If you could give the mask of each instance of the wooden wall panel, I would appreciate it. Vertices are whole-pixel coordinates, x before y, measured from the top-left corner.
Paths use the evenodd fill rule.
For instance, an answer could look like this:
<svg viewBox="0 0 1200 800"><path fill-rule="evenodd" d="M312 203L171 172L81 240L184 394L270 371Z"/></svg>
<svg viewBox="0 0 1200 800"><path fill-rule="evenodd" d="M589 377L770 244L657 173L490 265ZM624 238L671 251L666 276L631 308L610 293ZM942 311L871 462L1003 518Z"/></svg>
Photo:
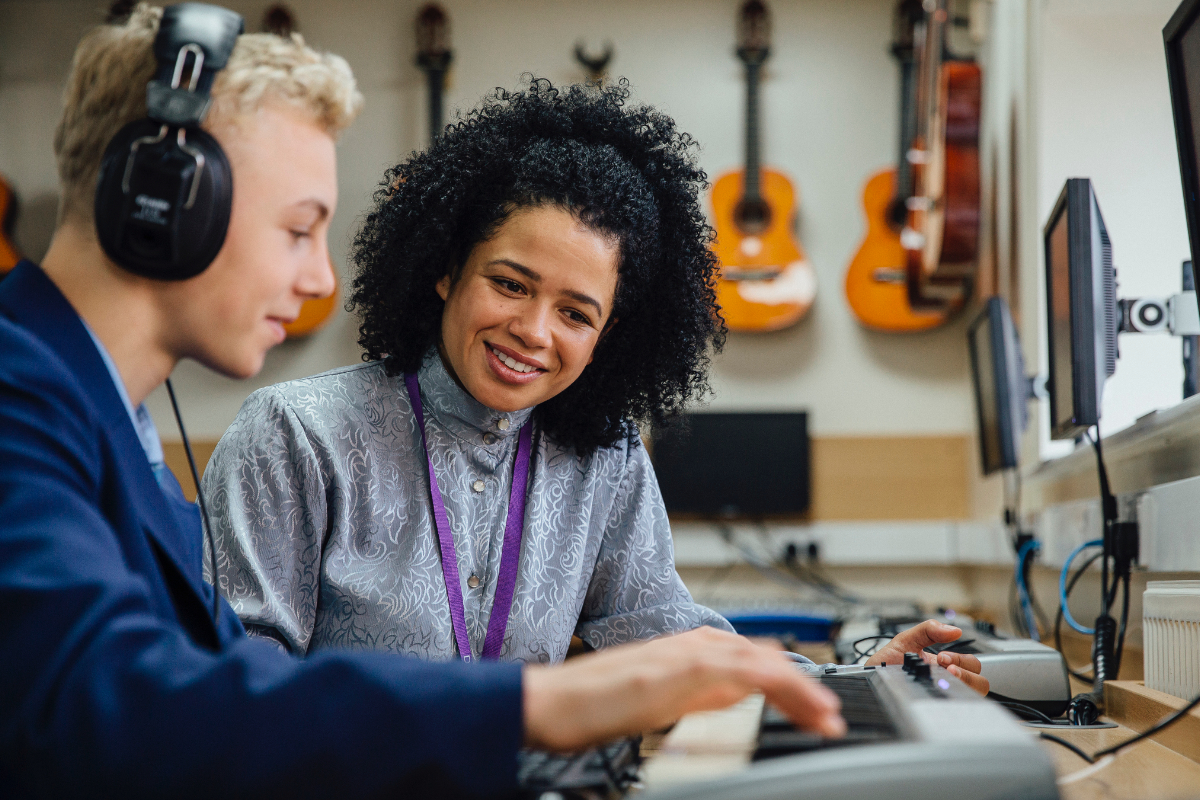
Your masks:
<svg viewBox="0 0 1200 800"><path fill-rule="evenodd" d="M196 492L190 471L185 450L181 442L164 442L163 446L165 462L175 475L181 486L185 495L189 500L194 501L196 496ZM202 477L205 468L217 444L217 440L192 440L191 443L197 469Z"/></svg>
<svg viewBox="0 0 1200 800"><path fill-rule="evenodd" d="M816 437L812 443L812 520L890 520L961 519L970 517L971 444L968 435L945 436L875 437Z"/></svg>
<svg viewBox="0 0 1200 800"><path fill-rule="evenodd" d="M963 436L870 437L817 437L812 440L812 509L809 518L815 520L909 520L966 518L970 516L970 439ZM195 494L182 443L164 443L165 461L175 474L189 499L194 499ZM213 440L195 440L192 448L201 474L217 443Z"/></svg>

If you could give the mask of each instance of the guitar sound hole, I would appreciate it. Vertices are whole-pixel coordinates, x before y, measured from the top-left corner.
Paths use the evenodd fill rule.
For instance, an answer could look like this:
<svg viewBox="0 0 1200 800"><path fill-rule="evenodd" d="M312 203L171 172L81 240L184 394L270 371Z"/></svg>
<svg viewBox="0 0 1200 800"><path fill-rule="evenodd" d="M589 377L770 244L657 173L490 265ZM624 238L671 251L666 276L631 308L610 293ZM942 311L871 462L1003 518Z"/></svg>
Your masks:
<svg viewBox="0 0 1200 800"><path fill-rule="evenodd" d="M744 200L737 205L734 215L734 219L739 229L748 234L759 234L766 230L771 220L771 209L764 200Z"/></svg>
<svg viewBox="0 0 1200 800"><path fill-rule="evenodd" d="M907 224L908 218L908 209L905 200L897 195L889 205L887 213L887 219L891 223L892 227L898 230L902 228Z"/></svg>

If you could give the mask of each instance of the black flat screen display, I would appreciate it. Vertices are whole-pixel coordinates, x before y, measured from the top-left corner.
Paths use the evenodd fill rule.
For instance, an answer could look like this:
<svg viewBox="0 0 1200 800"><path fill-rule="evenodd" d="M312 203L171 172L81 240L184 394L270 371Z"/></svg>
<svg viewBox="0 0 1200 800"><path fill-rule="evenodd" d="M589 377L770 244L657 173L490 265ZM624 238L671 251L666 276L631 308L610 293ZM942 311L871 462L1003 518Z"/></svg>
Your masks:
<svg viewBox="0 0 1200 800"><path fill-rule="evenodd" d="M1048 281L1047 301L1050 319L1049 331L1051 422L1051 431L1071 428L1075 422L1072 328L1071 317L1070 254L1068 231L1068 217L1065 205L1051 224L1046 238L1047 276Z"/></svg>
<svg viewBox="0 0 1200 800"><path fill-rule="evenodd" d="M652 458L668 513L709 518L759 518L771 516L798 516L807 513L810 503L810 448L806 412L785 413L691 413L670 427L656 432L653 439Z"/></svg>
<svg viewBox="0 0 1200 800"><path fill-rule="evenodd" d="M983 471L985 475L1013 465L1005 464L1001 425L1001 413L998 400L999 387L996 380L995 344L990 318L985 314L970 328L969 337L974 378Z"/></svg>

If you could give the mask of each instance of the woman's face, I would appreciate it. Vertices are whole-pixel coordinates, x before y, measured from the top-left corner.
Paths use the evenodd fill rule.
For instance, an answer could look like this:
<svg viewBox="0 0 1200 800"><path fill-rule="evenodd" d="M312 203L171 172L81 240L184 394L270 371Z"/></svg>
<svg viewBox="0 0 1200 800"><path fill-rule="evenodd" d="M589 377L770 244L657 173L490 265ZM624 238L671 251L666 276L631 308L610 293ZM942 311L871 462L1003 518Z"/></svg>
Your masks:
<svg viewBox="0 0 1200 800"><path fill-rule="evenodd" d="M498 411L514 411L540 404L570 387L590 361L601 334L610 323L617 278L618 248L615 241L588 228L570 213L553 205L519 209L511 214L492 238L473 247L457 283L445 275L435 287L445 302L439 348L444 361L461 385L479 402Z"/></svg>

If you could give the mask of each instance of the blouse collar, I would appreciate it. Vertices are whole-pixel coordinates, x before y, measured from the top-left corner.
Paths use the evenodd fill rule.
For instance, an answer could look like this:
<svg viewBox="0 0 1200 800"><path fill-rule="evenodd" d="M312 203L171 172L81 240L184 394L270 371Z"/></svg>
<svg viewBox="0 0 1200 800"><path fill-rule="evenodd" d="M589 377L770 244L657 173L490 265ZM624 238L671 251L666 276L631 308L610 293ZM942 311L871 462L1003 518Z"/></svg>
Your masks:
<svg viewBox="0 0 1200 800"><path fill-rule="evenodd" d="M533 409L529 408L510 412L500 412L483 405L462 388L449 373L435 347L426 357L418 373L421 395L427 414L431 415L452 434L477 444L483 435L483 443L492 444L516 435L521 427L529 418ZM487 438L488 433L494 438Z"/></svg>

